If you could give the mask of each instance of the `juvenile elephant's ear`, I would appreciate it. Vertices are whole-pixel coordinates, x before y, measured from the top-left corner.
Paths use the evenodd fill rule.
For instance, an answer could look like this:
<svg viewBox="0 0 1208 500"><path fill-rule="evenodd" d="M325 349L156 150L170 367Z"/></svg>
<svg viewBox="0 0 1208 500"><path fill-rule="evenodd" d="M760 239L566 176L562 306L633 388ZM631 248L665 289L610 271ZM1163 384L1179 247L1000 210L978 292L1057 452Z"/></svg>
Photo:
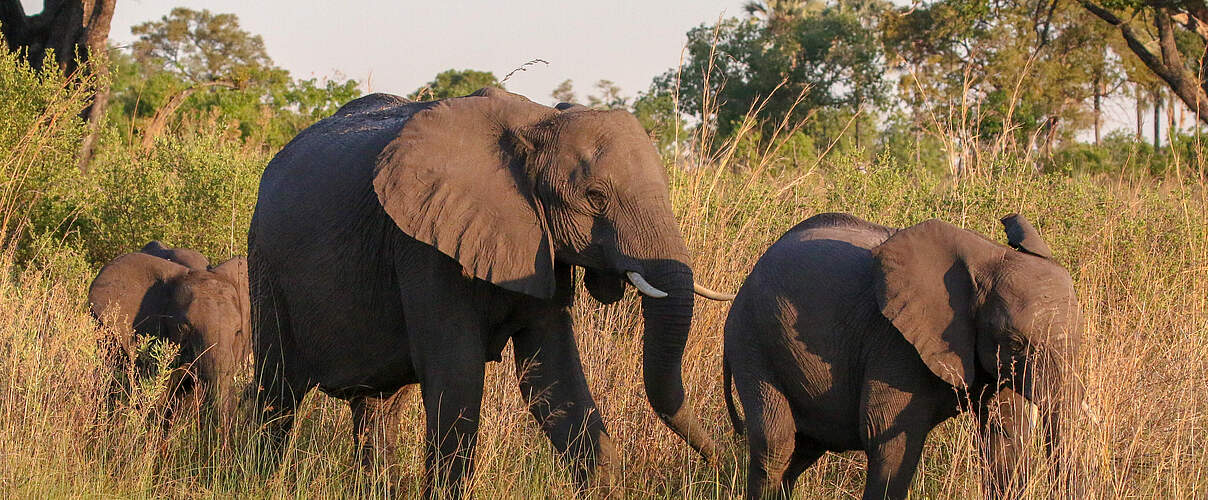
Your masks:
<svg viewBox="0 0 1208 500"><path fill-rule="evenodd" d="M555 109L559 111L569 111L571 112L586 111L591 109L581 104L566 102L561 102L555 105Z"/></svg>
<svg viewBox="0 0 1208 500"><path fill-rule="evenodd" d="M248 266L246 257L239 256L231 259L213 268L213 272L223 277L233 285L239 295L240 307L240 313L245 318L250 318L250 299L248 275Z"/></svg>
<svg viewBox="0 0 1208 500"><path fill-rule="evenodd" d="M145 245L140 251L143 253L156 256L190 268L204 270L208 268L209 262L207 258L197 251L185 248L174 248L168 247L158 240L153 240Z"/></svg>
<svg viewBox="0 0 1208 500"><path fill-rule="evenodd" d="M1052 253L1049 247L1039 233L1024 216L1017 214L1011 214L1001 219L1008 241L1008 245L1018 250L1052 260Z"/></svg>
<svg viewBox="0 0 1208 500"><path fill-rule="evenodd" d="M1007 249L971 232L939 220L929 220L898 232L871 251L877 263L876 294L880 310L915 348L926 365L935 374L955 387L966 387L974 381L976 332L973 313L976 299L975 275Z"/></svg>
<svg viewBox="0 0 1208 500"><path fill-rule="evenodd" d="M144 253L130 253L118 257L104 266L90 286L88 296L92 314L105 325L112 328L131 329L144 334L168 334L158 330L162 322L173 315L171 304L174 281L190 272L188 268L170 261Z"/></svg>
<svg viewBox="0 0 1208 500"><path fill-rule="evenodd" d="M380 204L401 230L413 238L426 243L458 261L468 274L503 288L547 299L554 295L553 255L544 217L530 177L524 169L525 157L533 152L539 142L526 131L535 124L557 113L553 109L501 90L487 88L466 97L442 100L415 114L378 157L373 183Z"/></svg>

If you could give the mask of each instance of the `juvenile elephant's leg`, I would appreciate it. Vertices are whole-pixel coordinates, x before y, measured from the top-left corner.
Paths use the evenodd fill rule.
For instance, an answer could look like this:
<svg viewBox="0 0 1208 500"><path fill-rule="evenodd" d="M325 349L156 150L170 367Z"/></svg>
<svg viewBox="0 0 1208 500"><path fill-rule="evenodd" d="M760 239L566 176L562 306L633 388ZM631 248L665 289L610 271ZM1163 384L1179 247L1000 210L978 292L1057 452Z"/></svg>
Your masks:
<svg viewBox="0 0 1208 500"><path fill-rule="evenodd" d="M555 448L571 464L573 476L584 487L590 478L610 494L615 484L618 461L614 444L607 432L586 383L573 333L569 311L559 308L550 312L513 337L517 375L521 393L531 412Z"/></svg>
<svg viewBox="0 0 1208 500"><path fill-rule="evenodd" d="M392 465L396 457L401 413L410 386L405 386L391 395L357 397L349 402L352 412L354 441L363 467L371 468L375 461L385 467Z"/></svg>
<svg viewBox="0 0 1208 500"><path fill-rule="evenodd" d="M782 489L788 494L792 492L796 481L801 474L812 465L825 453L825 449L815 441L801 434L797 434L795 442L795 448L782 480Z"/></svg>
<svg viewBox="0 0 1208 500"><path fill-rule="evenodd" d="M792 461L796 445L796 427L788 401L780 390L766 381L750 381L736 372L735 381L746 416L750 457L748 468L747 499L774 498L787 498L791 492L783 488L792 482L787 480L785 473Z"/></svg>

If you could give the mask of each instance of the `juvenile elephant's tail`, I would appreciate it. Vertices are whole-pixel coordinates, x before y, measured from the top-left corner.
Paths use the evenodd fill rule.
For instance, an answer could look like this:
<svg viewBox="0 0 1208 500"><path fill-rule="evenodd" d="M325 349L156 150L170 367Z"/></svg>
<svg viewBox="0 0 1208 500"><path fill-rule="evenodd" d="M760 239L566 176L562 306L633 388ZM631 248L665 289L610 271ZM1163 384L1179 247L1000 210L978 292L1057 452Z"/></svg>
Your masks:
<svg viewBox="0 0 1208 500"><path fill-rule="evenodd" d="M735 407L732 392L732 375L728 360L723 357L723 369L724 399L733 429L736 435L742 436L744 432L743 428L744 424Z"/></svg>

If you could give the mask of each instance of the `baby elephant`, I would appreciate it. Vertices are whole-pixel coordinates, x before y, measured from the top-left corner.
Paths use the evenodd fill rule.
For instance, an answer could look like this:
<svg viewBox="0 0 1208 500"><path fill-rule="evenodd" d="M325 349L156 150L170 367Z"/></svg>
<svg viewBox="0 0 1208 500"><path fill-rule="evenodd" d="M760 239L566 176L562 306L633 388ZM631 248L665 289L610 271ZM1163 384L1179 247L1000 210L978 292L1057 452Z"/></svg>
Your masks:
<svg viewBox="0 0 1208 500"><path fill-rule="evenodd" d="M204 258L192 250L166 248L152 241L141 252L122 255L105 265L89 287L89 302L93 316L116 335L115 339L119 352L117 357L123 368L133 357L134 333L169 340L180 347L178 362L182 365L172 377L169 399L177 402L189 395L207 398L214 406L222 429L227 428L240 400L235 378L244 369L250 353L250 313L246 258L237 257L211 269ZM176 254L188 257L183 264L166 259ZM202 386L194 388L194 379Z"/></svg>
<svg viewBox="0 0 1208 500"><path fill-rule="evenodd" d="M988 493L995 498L1010 494L1023 482L1022 446L1033 425L1025 402L1036 404L1051 456L1058 455L1059 417L1079 398L1069 366L1080 343L1080 317L1071 275L1053 260L1047 244L1021 215L1002 218L1010 248L940 220L929 220L901 230L870 223L847 214L821 214L804 221L785 234L762 256L736 297L725 326L726 401L737 432L742 428L727 386L732 380L745 413L750 455L747 498L787 497L797 477L826 451L865 450L869 460L864 498L905 498L930 429L961 411L972 411L980 421Z"/></svg>

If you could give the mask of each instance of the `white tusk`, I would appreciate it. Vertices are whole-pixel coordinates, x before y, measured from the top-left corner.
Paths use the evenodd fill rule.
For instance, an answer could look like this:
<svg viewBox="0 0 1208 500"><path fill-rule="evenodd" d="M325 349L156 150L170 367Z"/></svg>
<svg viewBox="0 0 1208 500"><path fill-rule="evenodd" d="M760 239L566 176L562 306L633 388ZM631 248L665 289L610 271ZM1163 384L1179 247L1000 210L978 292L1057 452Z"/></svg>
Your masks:
<svg viewBox="0 0 1208 500"><path fill-rule="evenodd" d="M721 293L707 288L694 282L694 293L705 298L717 301L730 301L734 300L735 296L734 294Z"/></svg>
<svg viewBox="0 0 1208 500"><path fill-rule="evenodd" d="M638 291L647 296L654 298L664 298L668 296L667 293L656 288L649 284L639 273L632 271L627 271L626 276L630 282Z"/></svg>
<svg viewBox="0 0 1208 500"><path fill-rule="evenodd" d="M1040 414L1038 406L1034 404L1027 405L1028 409L1027 414L1030 426L1034 428L1039 427L1041 424Z"/></svg>

